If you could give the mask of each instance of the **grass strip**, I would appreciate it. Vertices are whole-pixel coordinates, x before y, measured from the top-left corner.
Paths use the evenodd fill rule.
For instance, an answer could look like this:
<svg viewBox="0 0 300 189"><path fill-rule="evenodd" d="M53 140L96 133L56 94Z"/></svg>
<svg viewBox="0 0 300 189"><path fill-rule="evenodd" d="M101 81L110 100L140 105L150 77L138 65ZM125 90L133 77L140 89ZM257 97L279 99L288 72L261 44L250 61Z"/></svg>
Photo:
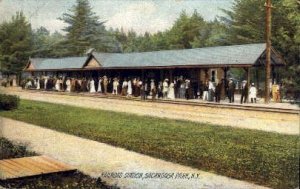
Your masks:
<svg viewBox="0 0 300 189"><path fill-rule="evenodd" d="M203 170L242 180L246 180L258 184L276 188L294 188L298 186L299 180L299 141L298 136L271 133L260 131L227 127L208 124L143 116L139 116L130 114L76 107L71 106L24 100L21 100L20 106L17 110L0 112L0 116L7 117L75 135L86 138L110 144L155 157L190 166Z"/></svg>

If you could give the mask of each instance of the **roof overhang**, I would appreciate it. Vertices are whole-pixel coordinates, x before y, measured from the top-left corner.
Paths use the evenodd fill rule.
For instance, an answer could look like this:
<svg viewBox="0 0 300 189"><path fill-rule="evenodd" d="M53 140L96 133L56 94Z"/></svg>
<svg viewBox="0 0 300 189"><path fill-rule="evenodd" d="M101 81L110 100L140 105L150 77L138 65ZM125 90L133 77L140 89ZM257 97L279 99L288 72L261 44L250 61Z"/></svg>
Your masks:
<svg viewBox="0 0 300 189"><path fill-rule="evenodd" d="M169 59L164 58L154 61L150 64L148 64L147 59L138 59L142 60L140 66L138 61L134 64L128 65L135 56L132 59L132 55L124 61L123 53L120 57L120 53L114 54L112 53L108 55L108 58L118 56L119 58L116 65L109 61L104 57L92 53L88 55L85 59L82 59L82 64L80 63L78 67L78 60L76 68L71 68L74 66L67 66L70 68L63 68L63 66L45 66L39 67L40 60L36 59L29 59L27 64L23 70L25 72L35 72L50 71L54 72L65 71L106 70L127 70L134 69L132 70L151 69L174 69L213 68L242 68L263 66L265 61L265 56L266 52L264 48L263 44L258 44L258 48L254 47L255 51L252 57L245 61L241 53L247 53L247 51L238 51L236 62L233 58L230 61L224 62L216 60L212 57L208 60L201 62L196 59L182 59L182 62L178 61L173 64L171 56L169 61ZM273 66L282 66L286 65L286 63L280 54L273 48L271 48L271 58ZM63 62L68 60L70 64L72 60L66 58L57 59ZM134 53L137 57L141 55L138 53ZM151 53L156 55L155 52L144 52L147 53ZM152 57L148 56L148 60L152 61L151 60ZM253 46L249 49L253 50ZM194 56L196 52L193 50ZM218 48L224 48L222 47L215 47ZM245 44L240 46L246 46ZM218 54L214 55L218 57ZM214 47L212 47L212 52ZM253 62L251 61L256 60Z"/></svg>
<svg viewBox="0 0 300 189"><path fill-rule="evenodd" d="M278 67L287 65L286 61L284 59L280 54L278 51L276 51L272 46L271 51L271 64L272 66L276 66ZM265 51L261 54L253 65L253 67L258 67L265 66L266 56L266 50L263 50Z"/></svg>

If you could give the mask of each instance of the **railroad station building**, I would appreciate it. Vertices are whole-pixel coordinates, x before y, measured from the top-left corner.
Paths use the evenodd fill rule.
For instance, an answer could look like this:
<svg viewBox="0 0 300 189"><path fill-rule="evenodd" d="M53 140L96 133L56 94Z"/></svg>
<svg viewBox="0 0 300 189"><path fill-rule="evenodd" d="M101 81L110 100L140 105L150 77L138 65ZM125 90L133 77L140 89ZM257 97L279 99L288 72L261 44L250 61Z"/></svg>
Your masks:
<svg viewBox="0 0 300 189"><path fill-rule="evenodd" d="M252 44L225 46L210 47L190 49L174 50L167 50L148 52L122 53L102 53L90 51L86 56L80 57L50 58L30 58L24 70L24 75L37 76L52 76L57 77L61 76L72 77L90 77L97 78L104 75L112 77L117 77L121 79L128 77L138 77L142 79L154 79L157 81L161 81L167 78L172 81L174 77L182 76L188 78L193 82L202 83L210 79L213 83L217 80L228 79L228 71L232 68L239 68L245 71L247 81L256 83L255 78L251 78L251 71L264 70L266 45L263 43L260 44ZM271 63L273 80L276 79L276 67L284 66L286 63L276 50L271 48Z"/></svg>

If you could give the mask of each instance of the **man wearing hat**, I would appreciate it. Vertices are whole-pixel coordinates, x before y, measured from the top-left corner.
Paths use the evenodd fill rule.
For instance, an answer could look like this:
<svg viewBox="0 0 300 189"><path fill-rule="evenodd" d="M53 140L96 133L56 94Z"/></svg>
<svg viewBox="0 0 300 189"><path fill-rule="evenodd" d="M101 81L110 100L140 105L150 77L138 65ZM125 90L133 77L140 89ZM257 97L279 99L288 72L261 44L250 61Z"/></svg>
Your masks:
<svg viewBox="0 0 300 189"><path fill-rule="evenodd" d="M228 93L229 103L233 103L234 101L234 96L235 88L235 84L232 78L230 78L228 85Z"/></svg>
<svg viewBox="0 0 300 189"><path fill-rule="evenodd" d="M241 98L240 102L242 105L243 102L246 103L248 95L248 88L247 81L245 80L243 80L241 88Z"/></svg>

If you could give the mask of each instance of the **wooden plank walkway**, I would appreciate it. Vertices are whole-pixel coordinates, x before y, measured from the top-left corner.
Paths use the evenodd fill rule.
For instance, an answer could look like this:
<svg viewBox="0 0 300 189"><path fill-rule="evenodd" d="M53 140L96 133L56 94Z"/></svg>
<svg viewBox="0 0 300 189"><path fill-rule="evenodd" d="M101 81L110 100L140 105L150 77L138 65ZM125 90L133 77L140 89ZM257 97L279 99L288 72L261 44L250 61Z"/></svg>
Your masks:
<svg viewBox="0 0 300 189"><path fill-rule="evenodd" d="M70 166L58 161L46 156L34 156L32 157L27 157L10 159L6 159L0 160L0 179L3 180L33 176L41 175L45 174L61 172L72 171L76 170L76 169Z"/></svg>

